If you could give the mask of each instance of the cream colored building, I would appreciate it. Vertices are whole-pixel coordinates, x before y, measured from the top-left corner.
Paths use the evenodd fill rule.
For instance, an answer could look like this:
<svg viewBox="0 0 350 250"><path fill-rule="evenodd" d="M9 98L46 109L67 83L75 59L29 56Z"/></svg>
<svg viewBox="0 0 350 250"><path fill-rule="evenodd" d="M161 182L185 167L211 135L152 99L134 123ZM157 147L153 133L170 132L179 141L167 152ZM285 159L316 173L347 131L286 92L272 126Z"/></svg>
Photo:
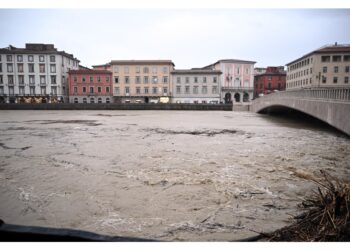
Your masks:
<svg viewBox="0 0 350 250"><path fill-rule="evenodd" d="M322 87L320 88L329 87L333 88L344 87L349 87L350 67L350 45L340 45L336 44L334 45L328 45L307 54L287 64L287 77L286 90L292 90L296 89Z"/></svg>
<svg viewBox="0 0 350 250"><path fill-rule="evenodd" d="M147 103L170 102L171 92L172 88L170 78L170 73L174 68L174 63L170 60L112 60L110 64L111 65L110 69L113 74L113 90L114 102L119 103Z"/></svg>

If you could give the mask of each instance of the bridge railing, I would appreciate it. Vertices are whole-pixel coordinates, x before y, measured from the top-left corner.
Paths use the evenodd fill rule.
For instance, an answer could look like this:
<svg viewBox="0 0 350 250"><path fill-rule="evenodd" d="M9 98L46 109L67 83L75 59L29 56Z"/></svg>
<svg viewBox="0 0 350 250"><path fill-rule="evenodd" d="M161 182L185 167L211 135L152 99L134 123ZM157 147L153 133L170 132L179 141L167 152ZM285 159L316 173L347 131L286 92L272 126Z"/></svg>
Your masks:
<svg viewBox="0 0 350 250"><path fill-rule="evenodd" d="M316 88L314 89L304 89L294 90L282 91L267 95L259 98L265 99L269 98L271 99L278 98L282 98L305 99L319 99L333 101L341 101L350 102L350 88Z"/></svg>

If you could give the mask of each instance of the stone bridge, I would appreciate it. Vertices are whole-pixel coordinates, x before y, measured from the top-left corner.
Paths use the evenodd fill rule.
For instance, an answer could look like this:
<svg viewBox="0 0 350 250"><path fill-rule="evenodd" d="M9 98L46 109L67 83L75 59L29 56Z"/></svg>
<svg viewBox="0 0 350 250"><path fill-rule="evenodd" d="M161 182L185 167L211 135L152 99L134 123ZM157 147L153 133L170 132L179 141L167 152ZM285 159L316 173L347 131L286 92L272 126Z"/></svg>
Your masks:
<svg viewBox="0 0 350 250"><path fill-rule="evenodd" d="M274 93L255 99L252 103L250 110L254 112L268 112L280 109L287 108L299 111L307 114L325 122L332 126L349 135L350 135L350 88L318 88L314 89L308 89L284 91Z"/></svg>

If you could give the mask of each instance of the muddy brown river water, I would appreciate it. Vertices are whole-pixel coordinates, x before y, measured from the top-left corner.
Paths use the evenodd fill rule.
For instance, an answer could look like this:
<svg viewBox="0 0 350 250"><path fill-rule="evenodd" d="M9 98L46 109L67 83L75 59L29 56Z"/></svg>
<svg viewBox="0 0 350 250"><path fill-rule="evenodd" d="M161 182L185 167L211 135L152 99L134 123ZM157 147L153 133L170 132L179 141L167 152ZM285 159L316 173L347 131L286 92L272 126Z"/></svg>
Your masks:
<svg viewBox="0 0 350 250"><path fill-rule="evenodd" d="M268 232L287 225L298 212L297 206L316 185L298 177L298 173L315 174L322 170L343 179L350 179L350 140L338 132L315 123L243 112L155 111L0 111L0 218L8 223L27 225L79 229L108 235L140 237L150 239L173 241L222 241L235 240L253 236L258 232Z"/></svg>

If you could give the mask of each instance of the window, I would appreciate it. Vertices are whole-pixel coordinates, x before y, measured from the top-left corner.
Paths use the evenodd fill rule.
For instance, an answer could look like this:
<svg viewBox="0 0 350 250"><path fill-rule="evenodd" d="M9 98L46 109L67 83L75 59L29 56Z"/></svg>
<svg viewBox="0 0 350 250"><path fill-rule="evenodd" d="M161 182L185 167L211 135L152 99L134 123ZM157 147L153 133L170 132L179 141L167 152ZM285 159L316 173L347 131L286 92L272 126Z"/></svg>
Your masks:
<svg viewBox="0 0 350 250"><path fill-rule="evenodd" d="M87 103L87 98L83 98L83 103Z"/></svg>
<svg viewBox="0 0 350 250"><path fill-rule="evenodd" d="M148 76L144 76L144 84L148 84L149 83L149 79Z"/></svg>
<svg viewBox="0 0 350 250"><path fill-rule="evenodd" d="M272 86L271 82L268 82L268 89L271 89L272 87Z"/></svg>
<svg viewBox="0 0 350 250"><path fill-rule="evenodd" d="M236 74L239 74L240 73L240 69L238 68L236 68Z"/></svg>
<svg viewBox="0 0 350 250"><path fill-rule="evenodd" d="M333 56L332 59L333 62L340 62L341 60L341 56Z"/></svg>
<svg viewBox="0 0 350 250"><path fill-rule="evenodd" d="M41 55L39 57L39 62L44 62L44 57L45 56Z"/></svg>
<svg viewBox="0 0 350 250"><path fill-rule="evenodd" d="M125 87L125 94L129 94L130 92L130 91L129 87Z"/></svg>
<svg viewBox="0 0 350 250"><path fill-rule="evenodd" d="M100 76L97 76L97 82L101 82L101 80Z"/></svg>
<svg viewBox="0 0 350 250"><path fill-rule="evenodd" d="M102 103L102 98L98 98L98 103Z"/></svg>
<svg viewBox="0 0 350 250"><path fill-rule="evenodd" d="M349 73L349 66L345 66L345 73Z"/></svg>
<svg viewBox="0 0 350 250"><path fill-rule="evenodd" d="M140 73L140 66L136 66L136 73Z"/></svg>
<svg viewBox="0 0 350 250"><path fill-rule="evenodd" d="M181 86L176 86L176 94L181 94Z"/></svg>
<svg viewBox="0 0 350 250"><path fill-rule="evenodd" d="M90 87L90 94L94 93L94 87Z"/></svg>
<svg viewBox="0 0 350 250"><path fill-rule="evenodd" d="M23 75L19 75L18 78L19 85L20 84L24 84L24 76Z"/></svg>
<svg viewBox="0 0 350 250"><path fill-rule="evenodd" d="M24 87L19 87L19 93L20 95L24 95Z"/></svg>
<svg viewBox="0 0 350 250"><path fill-rule="evenodd" d="M76 87L74 87L74 93L76 94L78 92L78 88Z"/></svg>
<svg viewBox="0 0 350 250"><path fill-rule="evenodd" d="M9 87L9 95L14 95L14 87Z"/></svg>
<svg viewBox="0 0 350 250"><path fill-rule="evenodd" d="M28 69L29 73L34 73L34 64L28 64Z"/></svg>
<svg viewBox="0 0 350 250"><path fill-rule="evenodd" d="M0 84L3 84L3 77L4 76L0 75Z"/></svg>
<svg viewBox="0 0 350 250"><path fill-rule="evenodd" d="M129 72L129 68L130 67L126 66L124 68L124 73L128 74Z"/></svg>
<svg viewBox="0 0 350 250"><path fill-rule="evenodd" d="M30 87L30 95L35 95L35 87Z"/></svg>
<svg viewBox="0 0 350 250"><path fill-rule="evenodd" d="M115 87L114 90L115 93L113 94L118 95L120 94L120 90L119 87Z"/></svg>
<svg viewBox="0 0 350 250"><path fill-rule="evenodd" d="M163 74L168 73L168 67L163 67L162 72L165 73Z"/></svg>
<svg viewBox="0 0 350 250"><path fill-rule="evenodd" d="M23 62L23 56L21 55L17 55L17 61L19 62Z"/></svg>
<svg viewBox="0 0 350 250"><path fill-rule="evenodd" d="M330 56L322 56L321 59L322 62L330 62Z"/></svg>
<svg viewBox="0 0 350 250"><path fill-rule="evenodd" d="M312 74L312 68L310 68L310 74Z"/></svg>
<svg viewBox="0 0 350 250"><path fill-rule="evenodd" d="M106 98L106 103L110 103L110 98Z"/></svg>
<svg viewBox="0 0 350 250"><path fill-rule="evenodd" d="M168 83L168 76L163 76L163 83Z"/></svg>
<svg viewBox="0 0 350 250"><path fill-rule="evenodd" d="M152 90L152 94L157 94L157 87L153 87Z"/></svg>
<svg viewBox="0 0 350 250"><path fill-rule="evenodd" d="M141 90L140 92L140 87L137 87L136 90L136 94L140 94Z"/></svg>
<svg viewBox="0 0 350 250"><path fill-rule="evenodd" d="M189 94L190 92L190 86L185 86L185 94Z"/></svg>
<svg viewBox="0 0 350 250"><path fill-rule="evenodd" d="M2 86L0 86L0 93L1 95L4 94L4 87Z"/></svg>
<svg viewBox="0 0 350 250"><path fill-rule="evenodd" d="M46 95L46 87L42 87L40 89L41 91L41 95Z"/></svg>
<svg viewBox="0 0 350 250"><path fill-rule="evenodd" d="M327 73L327 67L323 67L323 73Z"/></svg>
<svg viewBox="0 0 350 250"><path fill-rule="evenodd" d="M23 73L24 72L23 65L22 63L18 64L17 63L17 68L18 72Z"/></svg>
<svg viewBox="0 0 350 250"><path fill-rule="evenodd" d="M272 76L268 76L268 80L272 80Z"/></svg>
<svg viewBox="0 0 350 250"><path fill-rule="evenodd" d="M344 83L346 83L346 85L349 81L349 77L345 77L344 79Z"/></svg>
<svg viewBox="0 0 350 250"><path fill-rule="evenodd" d="M149 88L147 87L144 88L144 93L147 94L149 93Z"/></svg>
<svg viewBox="0 0 350 250"><path fill-rule="evenodd" d="M78 98L74 98L74 103L78 103Z"/></svg>
<svg viewBox="0 0 350 250"><path fill-rule="evenodd" d="M108 76L106 76L106 82L109 83L110 79L110 77Z"/></svg>
<svg viewBox="0 0 350 250"><path fill-rule="evenodd" d="M213 83L217 83L217 77L213 77Z"/></svg>
<svg viewBox="0 0 350 250"><path fill-rule="evenodd" d="M193 86L193 94L198 94L198 86Z"/></svg>
<svg viewBox="0 0 350 250"><path fill-rule="evenodd" d="M98 93L101 93L102 89L99 85L98 89Z"/></svg>
<svg viewBox="0 0 350 250"><path fill-rule="evenodd" d="M189 77L186 77L185 79L185 83L189 83Z"/></svg>
<svg viewBox="0 0 350 250"><path fill-rule="evenodd" d="M140 84L141 83L140 76L136 76L135 81L136 84Z"/></svg>
<svg viewBox="0 0 350 250"><path fill-rule="evenodd" d="M194 77L194 83L198 83L198 77Z"/></svg>
<svg viewBox="0 0 350 250"><path fill-rule="evenodd" d="M202 94L207 94L207 86L203 86L202 89Z"/></svg>
<svg viewBox="0 0 350 250"><path fill-rule="evenodd" d="M327 79L325 76L322 76L322 83L326 83Z"/></svg>
<svg viewBox="0 0 350 250"><path fill-rule="evenodd" d="M57 87L55 86L56 87L51 87L51 94L53 95L57 95Z"/></svg>
<svg viewBox="0 0 350 250"><path fill-rule="evenodd" d="M45 64L39 64L39 72L41 73L45 73Z"/></svg>
<svg viewBox="0 0 350 250"><path fill-rule="evenodd" d="M94 77L90 76L90 83L93 83L93 78Z"/></svg>
<svg viewBox="0 0 350 250"><path fill-rule="evenodd" d="M108 86L106 86L106 93L110 93L110 87Z"/></svg>
<svg viewBox="0 0 350 250"><path fill-rule="evenodd" d="M12 75L9 75L7 76L8 84L13 84L13 76Z"/></svg>
<svg viewBox="0 0 350 250"><path fill-rule="evenodd" d="M7 55L6 57L8 62L12 62L12 55Z"/></svg>
<svg viewBox="0 0 350 250"><path fill-rule="evenodd" d="M152 82L153 84L157 84L158 80L157 76L152 76Z"/></svg>
<svg viewBox="0 0 350 250"><path fill-rule="evenodd" d="M337 83L338 81L338 77L333 77L333 83Z"/></svg>
<svg viewBox="0 0 350 250"><path fill-rule="evenodd" d="M13 72L13 64L7 64L7 72Z"/></svg>
<svg viewBox="0 0 350 250"><path fill-rule="evenodd" d="M117 73L119 72L119 70L118 66L114 66L114 72Z"/></svg>
<svg viewBox="0 0 350 250"><path fill-rule="evenodd" d="M2 64L0 62L0 72L2 72Z"/></svg>
<svg viewBox="0 0 350 250"><path fill-rule="evenodd" d="M312 79L311 77L309 81L310 83L311 85L312 83Z"/></svg>
<svg viewBox="0 0 350 250"><path fill-rule="evenodd" d="M86 93L86 87L83 87L83 93Z"/></svg>
<svg viewBox="0 0 350 250"><path fill-rule="evenodd" d="M246 69L246 74L250 73L249 72L249 69L247 67Z"/></svg>
<svg viewBox="0 0 350 250"><path fill-rule="evenodd" d="M46 77L44 76L40 76L40 84L46 84Z"/></svg>
<svg viewBox="0 0 350 250"><path fill-rule="evenodd" d="M205 77L203 77L203 83L206 83L207 82L207 78Z"/></svg>
<svg viewBox="0 0 350 250"><path fill-rule="evenodd" d="M338 73L338 68L339 70L338 66L335 66L334 69L334 73Z"/></svg>
<svg viewBox="0 0 350 250"><path fill-rule="evenodd" d="M168 90L165 86L163 89L163 95L167 95L168 91Z"/></svg>
<svg viewBox="0 0 350 250"><path fill-rule="evenodd" d="M35 79L34 75L30 75L29 78L29 84L35 84Z"/></svg>
<svg viewBox="0 0 350 250"><path fill-rule="evenodd" d="M29 62L33 62L34 60L34 59L33 55L28 55L28 60Z"/></svg>
<svg viewBox="0 0 350 250"><path fill-rule="evenodd" d="M152 73L155 74L157 73L157 67L152 67Z"/></svg>
<svg viewBox="0 0 350 250"><path fill-rule="evenodd" d="M148 74L149 72L149 68L148 67L144 67L143 69L143 73L144 73Z"/></svg>
<svg viewBox="0 0 350 250"><path fill-rule="evenodd" d="M53 55L51 56L50 57L50 62L55 62L55 56Z"/></svg>
<svg viewBox="0 0 350 250"><path fill-rule="evenodd" d="M346 62L350 61L350 55L344 55L344 62Z"/></svg>
<svg viewBox="0 0 350 250"><path fill-rule="evenodd" d="M50 67L50 73L56 73L56 65L55 64L51 64Z"/></svg>
<svg viewBox="0 0 350 250"><path fill-rule="evenodd" d="M125 76L125 84L129 84L129 76Z"/></svg>
<svg viewBox="0 0 350 250"><path fill-rule="evenodd" d="M179 77L176 78L176 83L181 83L181 78Z"/></svg>
<svg viewBox="0 0 350 250"><path fill-rule="evenodd" d="M90 98L90 103L95 103L95 99L94 98Z"/></svg>
<svg viewBox="0 0 350 250"><path fill-rule="evenodd" d="M86 77L82 77L82 82L85 83L86 81Z"/></svg>
<svg viewBox="0 0 350 250"><path fill-rule="evenodd" d="M114 83L119 83L119 77L118 76L114 78Z"/></svg>

